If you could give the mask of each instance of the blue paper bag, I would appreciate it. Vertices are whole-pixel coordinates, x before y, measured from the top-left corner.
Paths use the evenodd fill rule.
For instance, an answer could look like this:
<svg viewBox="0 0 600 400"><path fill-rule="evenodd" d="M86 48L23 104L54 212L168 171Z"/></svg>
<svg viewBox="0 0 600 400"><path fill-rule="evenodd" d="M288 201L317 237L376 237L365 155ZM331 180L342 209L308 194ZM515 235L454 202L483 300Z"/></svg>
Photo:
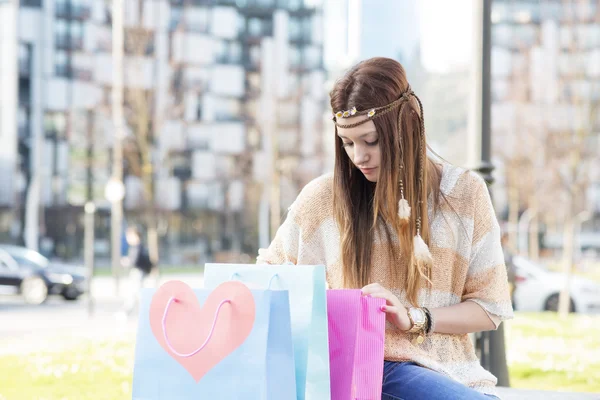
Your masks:
<svg viewBox="0 0 600 400"><path fill-rule="evenodd" d="M297 390L297 400L330 400L330 380L325 270L324 266L308 266L237 264L207 264L205 268L204 283L206 288L214 288L223 282L235 279L248 284L263 288L281 289L289 291L290 308L291 314Z"/></svg>
<svg viewBox="0 0 600 400"><path fill-rule="evenodd" d="M227 283L213 289L192 289L181 281L169 281L158 289L142 289L135 355L132 400L243 399L276 400L296 400L296 389L288 291L251 290L240 282Z"/></svg>

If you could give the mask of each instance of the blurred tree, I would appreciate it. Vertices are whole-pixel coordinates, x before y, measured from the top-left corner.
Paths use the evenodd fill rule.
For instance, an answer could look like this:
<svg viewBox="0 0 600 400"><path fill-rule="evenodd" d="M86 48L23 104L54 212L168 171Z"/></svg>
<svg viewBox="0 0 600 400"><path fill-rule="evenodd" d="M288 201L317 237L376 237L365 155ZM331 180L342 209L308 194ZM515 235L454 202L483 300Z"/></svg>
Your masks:
<svg viewBox="0 0 600 400"><path fill-rule="evenodd" d="M180 86L174 78L173 96L168 107L159 107L160 96L166 97L169 87L160 87L160 61L155 53L156 34L152 27L158 26L158 3L151 3L141 0L134 0L137 7L137 25L127 27L125 31L125 51L126 55L125 70L126 87L125 94L125 117L130 133L124 142L124 154L126 166L126 174L136 177L140 180L142 197L140 203L143 223L147 231L147 242L149 254L155 269L154 273L158 273L159 251L159 225L162 231L166 229L166 220L158 204L156 194L157 165L164 165L169 162L169 154L159 152L157 148L158 133L166 117L183 116L183 104ZM156 7L150 11L145 7ZM161 89L166 93L157 93Z"/></svg>

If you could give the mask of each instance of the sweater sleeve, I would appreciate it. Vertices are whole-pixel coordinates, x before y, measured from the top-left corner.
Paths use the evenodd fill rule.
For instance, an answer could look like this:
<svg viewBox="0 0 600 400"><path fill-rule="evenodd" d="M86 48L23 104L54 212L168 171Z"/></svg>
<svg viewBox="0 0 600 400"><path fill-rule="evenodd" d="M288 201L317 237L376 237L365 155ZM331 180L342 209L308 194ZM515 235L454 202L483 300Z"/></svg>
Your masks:
<svg viewBox="0 0 600 400"><path fill-rule="evenodd" d="M501 321L512 318L513 312L503 253L501 245L501 236L500 229L486 184L481 177L472 173L473 179L472 185L473 201L473 234L471 251L466 282L462 299L464 301L472 301L480 305L488 314L497 327Z"/></svg>

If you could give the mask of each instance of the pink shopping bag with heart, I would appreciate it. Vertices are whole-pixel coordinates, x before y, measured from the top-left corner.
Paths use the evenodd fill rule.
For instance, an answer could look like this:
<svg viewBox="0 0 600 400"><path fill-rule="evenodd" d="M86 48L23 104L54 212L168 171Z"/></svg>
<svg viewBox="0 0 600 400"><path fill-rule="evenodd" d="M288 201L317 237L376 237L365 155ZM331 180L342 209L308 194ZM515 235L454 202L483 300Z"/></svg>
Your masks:
<svg viewBox="0 0 600 400"><path fill-rule="evenodd" d="M240 399L247 398L266 400L295 400L296 391L288 291L252 290L242 283L234 281L225 282L213 289L192 289L182 281L169 281L156 290L146 289L142 290L134 366L132 400ZM276 369L270 367L275 357L277 364Z"/></svg>
<svg viewBox="0 0 600 400"><path fill-rule="evenodd" d="M380 309L386 302L382 299L362 296L361 290L344 290L327 290L327 302L330 360L331 400L381 400L384 360L385 324L385 313Z"/></svg>

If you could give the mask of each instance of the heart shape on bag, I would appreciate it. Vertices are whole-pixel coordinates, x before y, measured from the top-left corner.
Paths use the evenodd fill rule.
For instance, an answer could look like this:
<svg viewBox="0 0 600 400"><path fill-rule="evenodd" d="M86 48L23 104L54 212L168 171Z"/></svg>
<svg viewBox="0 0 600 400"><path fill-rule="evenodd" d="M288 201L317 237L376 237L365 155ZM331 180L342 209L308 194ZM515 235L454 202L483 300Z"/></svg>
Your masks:
<svg viewBox="0 0 600 400"><path fill-rule="evenodd" d="M254 298L249 288L240 282L234 281L222 283L212 291L201 307L192 287L183 282L174 280L161 285L152 297L149 314L151 329L157 341L167 353L186 369L197 383L211 369L235 350L246 340L253 328L256 310Z"/></svg>

